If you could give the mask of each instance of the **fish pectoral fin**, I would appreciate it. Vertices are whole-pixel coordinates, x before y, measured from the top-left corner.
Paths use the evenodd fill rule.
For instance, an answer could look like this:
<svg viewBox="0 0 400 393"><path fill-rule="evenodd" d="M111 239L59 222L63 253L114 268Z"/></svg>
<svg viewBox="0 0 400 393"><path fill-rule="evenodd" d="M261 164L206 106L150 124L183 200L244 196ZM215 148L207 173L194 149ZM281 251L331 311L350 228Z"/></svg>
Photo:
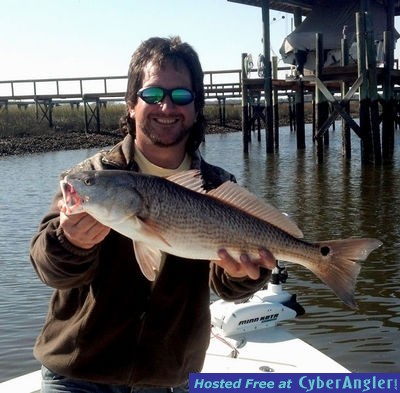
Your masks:
<svg viewBox="0 0 400 393"><path fill-rule="evenodd" d="M137 261L142 272L147 279L151 281L154 281L156 277L156 271L159 271L162 258L162 253L159 247L171 247L171 246L161 234L155 223L150 220L143 220L136 217L136 228L142 238L145 238L154 244L158 244L160 246L158 247L142 241L133 240L134 251Z"/></svg>
<svg viewBox="0 0 400 393"><path fill-rule="evenodd" d="M162 258L162 254L160 250L152 247L142 242L138 242L134 241L133 244L135 255L140 268L144 276L150 281L154 281L156 277L156 273L160 268Z"/></svg>
<svg viewBox="0 0 400 393"><path fill-rule="evenodd" d="M187 170L170 176L166 178L168 180L189 189L195 191L199 193L206 193L203 183L203 179L199 170Z"/></svg>
<svg viewBox="0 0 400 393"><path fill-rule="evenodd" d="M217 188L210 191L206 194L211 196L246 212L283 230L297 238L302 238L303 234L295 222L286 215L273 206L265 202L244 188L233 182L227 181Z"/></svg>

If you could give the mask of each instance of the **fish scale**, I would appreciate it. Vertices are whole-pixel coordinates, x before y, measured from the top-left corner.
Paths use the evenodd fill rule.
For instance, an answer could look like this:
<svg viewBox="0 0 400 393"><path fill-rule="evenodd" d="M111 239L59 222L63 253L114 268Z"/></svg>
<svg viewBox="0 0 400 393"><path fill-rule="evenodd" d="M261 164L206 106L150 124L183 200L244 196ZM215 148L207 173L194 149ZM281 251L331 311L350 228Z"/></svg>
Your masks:
<svg viewBox="0 0 400 393"><path fill-rule="evenodd" d="M191 250L193 256L199 259L218 259L217 250L224 246L233 256L237 257L244 251L254 258L258 258L260 247L267 248L278 259L285 260L304 257L306 249L310 252L310 244L294 238L283 231L266 222L259 220L255 221L253 216L249 215L237 208L225 205L215 198L212 204L207 199L193 195L184 201L177 197L178 193L172 191L164 198L170 202L165 204L163 218L160 222L160 230L166 239L171 239L175 247L182 249L182 254L187 254L187 243L181 239L187 238L186 234L195 232L198 239ZM203 213L198 215L188 214L189 210ZM187 204L180 215L180 206L185 205L185 201ZM315 254L319 253L319 247L314 245ZM172 211L171 206L178 206L176 210ZM246 238L241 234L246 233ZM144 183L142 187L147 187Z"/></svg>

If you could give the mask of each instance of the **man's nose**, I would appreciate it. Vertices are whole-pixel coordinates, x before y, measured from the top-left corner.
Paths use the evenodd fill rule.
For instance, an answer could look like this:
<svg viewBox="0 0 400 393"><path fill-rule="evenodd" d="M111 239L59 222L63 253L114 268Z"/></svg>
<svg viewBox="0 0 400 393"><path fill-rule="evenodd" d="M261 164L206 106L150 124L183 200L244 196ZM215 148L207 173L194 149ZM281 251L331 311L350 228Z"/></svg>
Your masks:
<svg viewBox="0 0 400 393"><path fill-rule="evenodd" d="M175 105L169 96L170 95L166 95L162 101L159 104L162 110L162 111L166 112L175 108Z"/></svg>

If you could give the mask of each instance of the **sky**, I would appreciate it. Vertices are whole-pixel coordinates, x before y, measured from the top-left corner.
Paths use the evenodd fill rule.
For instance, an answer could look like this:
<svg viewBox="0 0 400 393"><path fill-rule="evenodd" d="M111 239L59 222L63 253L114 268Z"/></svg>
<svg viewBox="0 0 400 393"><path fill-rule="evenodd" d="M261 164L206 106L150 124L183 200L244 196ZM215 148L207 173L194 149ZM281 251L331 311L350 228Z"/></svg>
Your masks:
<svg viewBox="0 0 400 393"><path fill-rule="evenodd" d="M239 69L241 65L241 53L251 53L255 62L262 49L262 25L260 8L221 0L22 0L0 0L0 81L9 80L126 75L131 55L141 42L152 36L165 36L178 35L185 41L192 45L199 54L204 71ZM292 16L281 12L271 11L270 18L272 55L279 55L279 49L285 36L291 32Z"/></svg>
<svg viewBox="0 0 400 393"><path fill-rule="evenodd" d="M222 0L21 0L0 0L0 80L98 76L109 76L126 75L131 55L141 42L152 36L164 36L178 35L198 52L204 71L236 69L241 68L241 53L251 53L255 60L262 51L262 30L261 11L259 7L247 6ZM284 38L290 31L291 19L280 12L271 12L272 47L276 54Z"/></svg>

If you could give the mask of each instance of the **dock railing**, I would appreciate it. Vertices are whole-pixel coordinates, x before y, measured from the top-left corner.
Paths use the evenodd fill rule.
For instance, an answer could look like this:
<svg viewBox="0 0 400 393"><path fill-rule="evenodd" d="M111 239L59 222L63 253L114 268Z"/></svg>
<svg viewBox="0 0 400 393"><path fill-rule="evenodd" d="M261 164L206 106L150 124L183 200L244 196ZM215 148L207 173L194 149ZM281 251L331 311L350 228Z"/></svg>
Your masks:
<svg viewBox="0 0 400 393"><path fill-rule="evenodd" d="M119 76L109 76L61 78L7 80L0 81L0 110L7 110L9 106L26 107L30 105L35 105L36 111L36 117L38 121L47 120L50 127L54 126L52 112L54 106L64 104L77 105L84 104L86 132L93 121L96 125L96 129L100 132L100 106L112 102L124 102L127 82L127 75ZM227 100L234 100L238 101L242 99L242 83L251 89L255 89L248 77L242 79L242 69L230 69L226 70L204 71L204 86L206 103L219 105L220 122L224 122L225 105ZM263 86L261 78L257 78L252 81ZM285 66L282 70L288 69Z"/></svg>
<svg viewBox="0 0 400 393"><path fill-rule="evenodd" d="M127 81L127 76L100 76L98 77L58 78L36 79L10 80L0 81L0 101L9 105L18 104L25 102L32 103L37 99L47 99L58 100L61 102L75 101L79 100L84 101L86 97L97 97L104 100L109 99L124 101ZM206 99L216 99L222 96L229 98L236 97L240 97L241 87L241 70L237 69L231 70L209 71L204 72L204 81L205 85Z"/></svg>
<svg viewBox="0 0 400 393"><path fill-rule="evenodd" d="M100 105L113 101L124 102L127 82L127 76L101 76L97 77L57 78L10 80L0 81L0 109L8 110L8 106L26 107L34 104L36 108L36 116L39 121L47 119L49 126L53 126L52 110L55 105L66 104L75 105L84 104L85 112L85 124L87 132L93 120L96 124L96 130L100 131ZM212 99L220 105L224 105L226 99L241 98L241 70L237 69L228 70L208 71L204 72L205 96L206 100L212 102Z"/></svg>

